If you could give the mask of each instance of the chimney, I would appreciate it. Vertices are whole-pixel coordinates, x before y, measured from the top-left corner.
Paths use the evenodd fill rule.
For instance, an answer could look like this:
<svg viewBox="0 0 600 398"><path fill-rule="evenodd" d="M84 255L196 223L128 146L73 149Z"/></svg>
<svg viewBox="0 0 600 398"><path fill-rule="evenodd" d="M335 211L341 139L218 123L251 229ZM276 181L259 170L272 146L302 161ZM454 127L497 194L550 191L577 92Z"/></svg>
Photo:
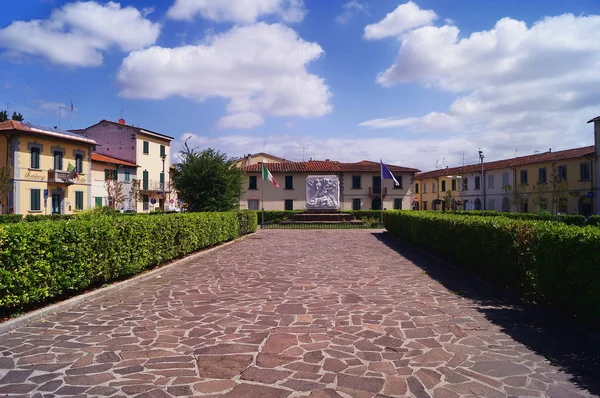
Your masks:
<svg viewBox="0 0 600 398"><path fill-rule="evenodd" d="M593 214L600 214L600 115L588 121L588 123L594 123L594 135L595 157L595 170L593 171L593 175L594 183L593 188L594 196L592 200L593 202Z"/></svg>
<svg viewBox="0 0 600 398"><path fill-rule="evenodd" d="M550 149L549 147L549 153L553 152L552 151L551 147Z"/></svg>

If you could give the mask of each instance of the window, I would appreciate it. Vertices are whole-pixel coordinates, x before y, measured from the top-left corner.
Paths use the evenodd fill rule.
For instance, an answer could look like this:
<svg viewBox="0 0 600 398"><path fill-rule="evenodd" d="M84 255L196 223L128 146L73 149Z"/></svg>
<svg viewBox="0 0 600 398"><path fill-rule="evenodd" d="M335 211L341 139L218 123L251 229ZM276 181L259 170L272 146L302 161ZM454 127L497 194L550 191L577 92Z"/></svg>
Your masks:
<svg viewBox="0 0 600 398"><path fill-rule="evenodd" d="M451 182L451 187L452 191L456 191L457 190L457 186L456 179L452 179Z"/></svg>
<svg viewBox="0 0 600 398"><path fill-rule="evenodd" d="M415 185L415 193L418 194L419 192L419 185L417 182Z"/></svg>
<svg viewBox="0 0 600 398"><path fill-rule="evenodd" d="M162 190L165 181L165 177L164 173L161 172L160 175L160 187Z"/></svg>
<svg viewBox="0 0 600 398"><path fill-rule="evenodd" d="M83 173L83 155L79 154L76 154L75 157L75 168L77 173Z"/></svg>
<svg viewBox="0 0 600 398"><path fill-rule="evenodd" d="M83 210L84 196L84 192L82 191L76 191L75 194L75 209L78 210Z"/></svg>
<svg viewBox="0 0 600 398"><path fill-rule="evenodd" d="M567 179L567 166L565 165L558 167L558 176L561 181L564 180L566 181Z"/></svg>
<svg viewBox="0 0 600 398"><path fill-rule="evenodd" d="M352 202L352 209L355 210L361 210L361 199L357 198L354 198Z"/></svg>
<svg viewBox="0 0 600 398"><path fill-rule="evenodd" d="M143 154L149 154L149 142L147 141L143 141Z"/></svg>
<svg viewBox="0 0 600 398"><path fill-rule="evenodd" d="M427 183L425 182L423 182L423 191L421 192L426 193L427 193Z"/></svg>
<svg viewBox="0 0 600 398"><path fill-rule="evenodd" d="M528 213L528 200L526 199L524 199L521 204L521 208L523 213Z"/></svg>
<svg viewBox="0 0 600 398"><path fill-rule="evenodd" d="M434 182L432 182L432 193L436 193L436 183Z"/></svg>
<svg viewBox="0 0 600 398"><path fill-rule="evenodd" d="M62 170L63 168L63 153L60 151L55 151L53 155L54 155L54 169L57 170Z"/></svg>
<svg viewBox="0 0 600 398"><path fill-rule="evenodd" d="M259 201L256 199L249 199L248 202L248 209L251 210L259 210Z"/></svg>
<svg viewBox="0 0 600 398"><path fill-rule="evenodd" d="M468 189L468 178L463 178L463 191L467 191Z"/></svg>
<svg viewBox="0 0 600 398"><path fill-rule="evenodd" d="M394 209L399 210L403 209L402 208L402 199L400 198L394 198Z"/></svg>
<svg viewBox="0 0 600 398"><path fill-rule="evenodd" d="M160 155L161 157L165 157L166 155L166 147L164 145L160 145Z"/></svg>
<svg viewBox="0 0 600 398"><path fill-rule="evenodd" d="M509 185L509 173L506 172L502 174L502 185L503 187Z"/></svg>
<svg viewBox="0 0 600 398"><path fill-rule="evenodd" d="M283 189L292 190L293 188L293 176L285 176L285 188Z"/></svg>
<svg viewBox="0 0 600 398"><path fill-rule="evenodd" d="M257 190L257 176L249 176L249 182L248 189L251 190Z"/></svg>
<svg viewBox="0 0 600 398"><path fill-rule="evenodd" d="M124 181L126 182L130 182L130 173L129 171L125 171L124 174Z"/></svg>
<svg viewBox="0 0 600 398"><path fill-rule="evenodd" d="M422 202L422 210L427 210L427 208L428 202L426 201L424 202Z"/></svg>
<svg viewBox="0 0 600 398"><path fill-rule="evenodd" d="M394 188L397 189L402 189L403 185L402 176L400 175L395 177L398 182L398 184L397 186L394 182Z"/></svg>
<svg viewBox="0 0 600 398"><path fill-rule="evenodd" d="M142 185L143 185L142 189L145 190L149 190L149 172L146 170L144 170L143 173L143 178Z"/></svg>
<svg viewBox="0 0 600 398"><path fill-rule="evenodd" d="M547 210L548 208L548 203L547 199L543 198L545 199L540 199L539 204L539 210Z"/></svg>
<svg viewBox="0 0 600 398"><path fill-rule="evenodd" d="M446 181L444 180L442 181L441 182L441 191L444 192L446 191Z"/></svg>
<svg viewBox="0 0 600 398"><path fill-rule="evenodd" d="M40 148L36 147L32 147L34 148L31 148L31 158L30 167L33 169L39 169L40 167Z"/></svg>
<svg viewBox="0 0 600 398"><path fill-rule="evenodd" d="M528 175L527 170L521 170L520 173L520 180L521 184L525 185L528 184Z"/></svg>
<svg viewBox="0 0 600 398"><path fill-rule="evenodd" d="M475 179L475 190L477 190L481 189L481 178L480 176L476 176Z"/></svg>
<svg viewBox="0 0 600 398"><path fill-rule="evenodd" d="M544 166L544 168L539 168L538 173L538 178L539 182L544 184L547 183L547 170Z"/></svg>
<svg viewBox="0 0 600 398"><path fill-rule="evenodd" d="M98 207L102 207L103 203L103 198L101 197L95 197L95 206Z"/></svg>
<svg viewBox="0 0 600 398"><path fill-rule="evenodd" d="M114 169L115 170L107 169L106 169L104 170L105 174L105 181L112 180L118 181L118 170Z"/></svg>
<svg viewBox="0 0 600 398"><path fill-rule="evenodd" d="M488 175L488 189L494 189L495 187L495 180L494 175Z"/></svg>
<svg viewBox="0 0 600 398"><path fill-rule="evenodd" d="M588 181L591 180L591 171L590 164L588 163L583 163L581 164L580 165L580 180L584 181Z"/></svg>
<svg viewBox="0 0 600 398"><path fill-rule="evenodd" d="M31 189L30 194L30 210L33 211L40 211L41 209L41 203L40 198L41 190L39 189Z"/></svg>
<svg viewBox="0 0 600 398"><path fill-rule="evenodd" d="M495 199L491 199L489 200L488 201L488 210L495 210Z"/></svg>
<svg viewBox="0 0 600 398"><path fill-rule="evenodd" d="M142 198L143 206L143 210L148 210L149 208L149 199L147 195L143 195Z"/></svg>
<svg viewBox="0 0 600 398"><path fill-rule="evenodd" d="M352 189L361 189L361 176L359 175L353 175L352 178Z"/></svg>
<svg viewBox="0 0 600 398"><path fill-rule="evenodd" d="M286 199L284 202L284 210L290 211L293 210L293 200L291 199Z"/></svg>

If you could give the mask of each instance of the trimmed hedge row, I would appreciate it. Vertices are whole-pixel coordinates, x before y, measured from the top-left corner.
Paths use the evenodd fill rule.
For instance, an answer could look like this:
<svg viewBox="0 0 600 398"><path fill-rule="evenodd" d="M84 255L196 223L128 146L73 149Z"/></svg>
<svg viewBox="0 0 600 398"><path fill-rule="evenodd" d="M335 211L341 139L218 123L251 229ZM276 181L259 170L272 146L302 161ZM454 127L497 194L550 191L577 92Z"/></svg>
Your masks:
<svg viewBox="0 0 600 398"><path fill-rule="evenodd" d="M270 210L264 210L264 219L265 223L269 222L286 220L292 217L293 215L303 213L306 211L302 210L292 210L288 211ZM359 210L355 211L351 210L343 210L342 213L352 214L354 219L358 220L373 219L379 219L382 211L372 210ZM259 223L262 218L262 211L257 211L258 215Z"/></svg>
<svg viewBox="0 0 600 398"><path fill-rule="evenodd" d="M0 224L4 224L17 223L21 222L23 219L22 215L18 214L0 214Z"/></svg>
<svg viewBox="0 0 600 398"><path fill-rule="evenodd" d="M582 215L577 215L561 214L557 215L530 213L517 213L494 211L488 211L483 212L479 211L461 211L449 212L452 214L474 216L499 217L497 216L518 220L541 221L556 221L571 225L575 225L582 226L586 225L586 218Z"/></svg>
<svg viewBox="0 0 600 398"><path fill-rule="evenodd" d="M0 228L0 311L10 311L28 304L43 302L55 297L69 296L85 289L129 276L165 262L220 243L232 240L241 235L252 232L257 228L256 214L252 212L225 212L221 213L195 213L160 215L152 217L140 215L124 217L99 216L94 218L28 223L6 224Z"/></svg>
<svg viewBox="0 0 600 398"><path fill-rule="evenodd" d="M600 316L600 229L588 226L580 227L553 222L512 220L504 217L484 217L452 215L439 213L401 211L383 213L386 230L409 242L423 247L462 267L474 272L495 283L565 311L592 319Z"/></svg>

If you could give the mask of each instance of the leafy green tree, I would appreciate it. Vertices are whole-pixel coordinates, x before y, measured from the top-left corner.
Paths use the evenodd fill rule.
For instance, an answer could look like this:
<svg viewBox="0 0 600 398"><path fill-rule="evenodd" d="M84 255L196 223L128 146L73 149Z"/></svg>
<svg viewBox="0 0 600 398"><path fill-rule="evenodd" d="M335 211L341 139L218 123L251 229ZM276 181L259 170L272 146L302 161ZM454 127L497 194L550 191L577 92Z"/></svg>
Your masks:
<svg viewBox="0 0 600 398"><path fill-rule="evenodd" d="M448 190L443 197L442 200L444 204L444 209L447 211L454 210L454 198L452 192L453 191Z"/></svg>
<svg viewBox="0 0 600 398"><path fill-rule="evenodd" d="M0 122L3 122L8 120L8 115L6 110L4 111L0 111Z"/></svg>
<svg viewBox="0 0 600 398"><path fill-rule="evenodd" d="M23 121L24 119L23 115L21 113L13 112L11 119L17 121Z"/></svg>
<svg viewBox="0 0 600 398"><path fill-rule="evenodd" d="M189 148L186 141L184 148L180 153L182 161L176 165L173 174L173 184L178 193L178 197L187 203L190 211L230 211L238 208L240 199L243 192L243 172L235 166L235 159L228 159L226 155L210 148L199 152Z"/></svg>

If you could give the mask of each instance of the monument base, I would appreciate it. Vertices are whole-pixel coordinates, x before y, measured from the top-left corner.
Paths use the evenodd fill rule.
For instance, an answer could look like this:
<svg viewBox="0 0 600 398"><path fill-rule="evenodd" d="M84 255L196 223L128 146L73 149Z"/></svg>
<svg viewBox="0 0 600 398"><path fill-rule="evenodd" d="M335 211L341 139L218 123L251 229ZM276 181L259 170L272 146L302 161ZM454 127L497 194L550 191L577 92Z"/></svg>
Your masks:
<svg viewBox="0 0 600 398"><path fill-rule="evenodd" d="M293 215L290 221L293 222L302 222L306 223L323 222L334 222L338 223L345 222L350 222L354 220L352 214L344 213L339 212L339 210L309 210L308 212Z"/></svg>

